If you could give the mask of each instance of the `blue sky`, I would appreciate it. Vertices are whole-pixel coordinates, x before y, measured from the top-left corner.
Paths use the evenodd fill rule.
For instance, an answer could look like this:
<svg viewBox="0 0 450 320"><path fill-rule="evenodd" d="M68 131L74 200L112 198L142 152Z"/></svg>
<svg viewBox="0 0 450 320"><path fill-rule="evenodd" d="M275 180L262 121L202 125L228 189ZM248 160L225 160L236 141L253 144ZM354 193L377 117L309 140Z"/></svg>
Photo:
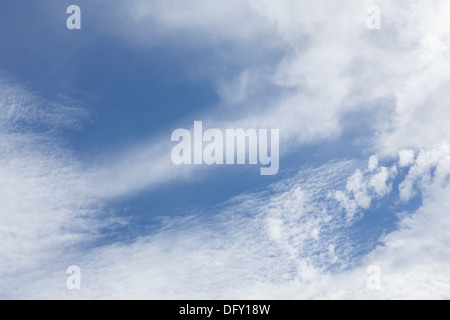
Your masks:
<svg viewBox="0 0 450 320"><path fill-rule="evenodd" d="M450 8L442 1L429 8L421 1L380 2L382 29L369 30L366 25L368 3L350 0L331 5L301 1L172 1L42 1L30 3L4 0L0 12L0 148L0 235L4 245L0 252L0 298L307 298L448 298L448 211L449 143L446 68L450 68L445 14ZM259 165L174 165L170 158L172 132L178 128L191 129L197 119L209 128L271 128L280 130L280 170L275 176L260 176ZM71 264L81 268L82 290L67 290L65 270ZM67 7L73 3L81 7L81 30L66 29ZM368 266L380 266L383 286L377 291L366 287Z"/></svg>

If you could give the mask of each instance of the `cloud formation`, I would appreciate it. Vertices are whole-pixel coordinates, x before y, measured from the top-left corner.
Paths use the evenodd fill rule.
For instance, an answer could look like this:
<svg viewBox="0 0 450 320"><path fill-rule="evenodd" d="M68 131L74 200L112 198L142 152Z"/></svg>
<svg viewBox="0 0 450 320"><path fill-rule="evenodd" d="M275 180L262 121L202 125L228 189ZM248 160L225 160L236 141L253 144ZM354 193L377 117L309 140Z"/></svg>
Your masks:
<svg viewBox="0 0 450 320"><path fill-rule="evenodd" d="M87 168L77 160L74 152L58 143L57 133L60 128L76 128L88 114L81 108L50 102L4 81L0 85L0 203L0 236L3 244L0 250L0 297L45 298L383 298L449 298L448 267L449 245L448 227L450 156L447 101L449 4L441 0L431 6L425 1L381 1L382 30L368 30L365 26L367 2L348 0L344 6L340 3L285 1L196 1L120 2L112 16L123 23L100 25L99 31L128 38L134 46L152 46L173 42L213 54L215 63L237 67L222 73L208 64L196 72L217 84L220 103L203 114L214 127L279 128L285 155L309 144L335 139L350 126L345 120L352 112L371 119L370 136L356 156L377 153L362 164L358 161L336 161L311 169L304 166L299 173L270 186L259 193L244 194L207 214L168 219L162 228L129 244L93 245L93 240L101 238L103 229L117 222L105 208L109 200L179 179L190 179L191 169L174 169L169 160L169 149L164 138L131 147L112 160ZM391 208L408 203L416 196L421 198L420 207L412 212L385 212L399 217L398 227L395 231L361 244L351 236L353 229L377 203L387 201L394 191L399 194ZM65 289L65 266L79 264L83 273L83 289L77 293ZM367 265L378 265L382 273L382 290L374 292L366 288ZM360 256L360 247L366 247L369 253Z"/></svg>
<svg viewBox="0 0 450 320"><path fill-rule="evenodd" d="M348 209L328 195L334 190L344 188L355 181L369 181L380 173L358 172L363 178L357 180L352 172L359 164L352 162L331 163L317 168L304 168L296 175L272 185L266 191L242 195L231 200L207 215L194 215L166 220L161 229L130 244L117 243L92 249L82 256L65 257L65 261L80 265L82 272L82 291L69 291L63 286L65 274L55 273L25 287L24 295L28 297L95 298L233 298L365 298L369 299L428 298L447 298L450 294L447 279L448 199L435 195L448 193L450 167L448 154L442 156L435 168L435 173L427 184L422 184L418 190L423 197L423 204L414 213L386 212L381 215L397 214L399 219L398 229L380 238L380 244L365 256L359 256L358 246L367 246L378 238L365 240L349 237L358 220L365 219L365 207L358 208L358 218L348 221ZM381 269L381 290L370 290L367 286L367 268L374 265ZM433 154L438 148L427 151ZM372 196L377 196L375 187Z"/></svg>

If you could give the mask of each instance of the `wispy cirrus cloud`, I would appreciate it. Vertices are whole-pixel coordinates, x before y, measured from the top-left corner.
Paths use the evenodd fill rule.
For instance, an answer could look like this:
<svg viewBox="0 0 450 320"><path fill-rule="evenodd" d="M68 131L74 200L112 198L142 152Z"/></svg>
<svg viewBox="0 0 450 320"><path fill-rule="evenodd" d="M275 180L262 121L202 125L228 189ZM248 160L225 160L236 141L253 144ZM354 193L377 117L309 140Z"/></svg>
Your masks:
<svg viewBox="0 0 450 320"><path fill-rule="evenodd" d="M83 109L50 102L16 85L2 81L0 88L0 203L0 236L2 244L0 251L0 281L2 285L0 296L8 297L7 287L13 291L21 287L20 281L15 282L21 275L38 270L66 252L86 241L92 240L101 226L108 224L109 216L103 223L98 220L101 204L85 191L87 184L82 165L78 163L71 150L61 146L55 135L60 128L73 128L79 126L87 114Z"/></svg>
<svg viewBox="0 0 450 320"><path fill-rule="evenodd" d="M349 115L358 114L358 119L367 118L366 137L359 137L359 131L346 137L348 144L355 144L363 154L373 152L395 156L399 150L406 148L424 148L449 139L445 123L450 116L445 110L446 72L442 72L447 64L445 31L448 27L445 18L448 7L443 1L431 9L422 1L379 2L382 12L382 30L370 30L366 28L367 8L372 2L348 1L346 5L287 1L277 3L246 1L217 1L213 6L202 1L188 4L177 1L150 3L135 1L123 6L117 14L118 23L104 32L129 36L135 46L140 47L180 40L185 48L202 48L207 62L200 68L182 70L217 83L218 103L189 121L178 124L179 127L190 127L193 120L201 119L212 127L280 128L281 153L286 155L305 146L338 139L344 131L351 132L354 124ZM155 141L137 146L131 153L130 159L145 159ZM124 169L128 176L139 176L141 187L146 184L141 175ZM220 54L224 44L236 54ZM228 72L218 72L214 66L230 66ZM249 63L247 56L255 57Z"/></svg>
<svg viewBox="0 0 450 320"><path fill-rule="evenodd" d="M372 198L371 205L391 189L384 173L392 167L382 165L373 156L367 163L335 162L312 169L302 168L297 175L281 181L258 193L245 194L211 210L210 214L194 215L166 220L160 229L129 244L119 243L94 247L88 243L100 235L99 228L114 222L97 220L103 206L89 191L87 173L64 148L59 147L47 134L40 135L44 143L37 145L38 134L15 133L13 140L2 139L6 152L2 154L2 194L2 239L7 246L2 246L2 296L36 298L182 298L187 296L198 298L351 298L359 297L394 298L415 296L414 291L420 297L446 297L448 293L445 280L445 248L446 230L445 199L436 195L446 194L448 171L448 147L441 145L422 153L411 161L407 151L401 151L399 160L403 169L408 162L411 168L404 179L391 187L399 188L415 176L416 168L430 162L422 172L425 183L418 184L416 191L424 196L424 203L415 214L400 216L400 229L380 239L383 244L366 256L360 256L358 249L362 244L350 236L356 220L348 221L348 209L330 195L339 190L354 192L355 188L347 188L357 167ZM383 290L375 293L365 287L365 267L370 264L378 264L383 272ZM65 285L65 266L77 263L82 269L83 289L78 292L68 291ZM427 256L426 262L406 260L398 267L398 250L407 250L411 256ZM428 246L417 240L409 242L403 239L421 239L429 236L438 252L428 252ZM364 207L357 207L362 220ZM378 238L376 232L367 245ZM408 283L409 292L405 290L403 281ZM10 135L3 130L2 137ZM423 219L430 219L424 226ZM424 285L428 290L419 290Z"/></svg>
<svg viewBox="0 0 450 320"><path fill-rule="evenodd" d="M442 184L450 173L446 154L442 156L435 168L435 173L427 183L420 185L418 190L423 198L423 204L412 212L395 211L399 197L390 200L391 212L378 211L378 219L370 218L373 224L380 223L390 215L397 215L399 222L397 230L386 235L376 232L365 238L351 236L358 222L366 219L366 208L359 208L357 218L348 221L347 209L331 195L337 190L346 189L347 179L353 176L355 166L364 171L364 180L379 174L364 169L364 164L352 162L334 162L315 168L303 168L298 174L272 185L264 191L242 195L214 208L210 215L193 213L189 216L167 219L160 229L129 244L116 243L92 249L79 256L65 257L82 268L82 290L74 292L63 288L64 273L54 273L25 287L25 295L36 297L94 298L212 298L446 298L450 294L446 280L447 270L447 231L446 198L436 194L446 194L449 184ZM381 269L382 283L381 290L370 291L366 285L368 275L365 269L370 265L376 265ZM370 208L383 201L373 190L374 199ZM392 188L398 188L409 174L402 174L402 178ZM368 253L362 255L359 251L362 246ZM434 153L439 147L426 151Z"/></svg>
<svg viewBox="0 0 450 320"><path fill-rule="evenodd" d="M367 163L337 161L314 169L303 168L299 174L269 187L261 193L246 194L214 210L208 219L200 215L169 219L165 227L130 244L116 243L95 248L81 247L88 241L102 236L100 229L114 221L97 219L108 200L190 176L192 168L175 169L169 162L168 137L133 146L95 167L85 167L70 150L58 144L51 131L59 127L74 127L85 113L81 109L54 104L20 89L5 85L1 87L1 117L0 190L2 247L0 264L3 297L174 298L252 298L351 298L448 297L448 220L448 201L442 195L448 194L448 120L450 115L446 109L448 5L442 1L430 7L425 1L381 2L383 30L370 31L365 28L367 2L347 1L350 5L290 2L219 1L214 5L204 2L158 2L153 6L138 0L113 13L123 24L107 24L107 34L131 36L134 45L143 46L167 43L167 38L214 54L216 64L238 66L223 75L207 64L198 73L216 83L220 100L217 106L204 113L202 117L215 127L280 127L285 155L307 144L334 139L343 131L348 113L361 112L373 116L372 133L360 153L378 152L380 163L386 155L396 158L400 149L399 167L388 160L381 166L374 157ZM411 214L395 212L395 202L387 214L399 214L399 229L379 239L383 244L375 248L379 234L373 233L370 244L359 244L350 236L353 228L377 202L386 201L393 190L399 191L399 199L408 202L416 194L423 197L421 207ZM70 293L65 287L64 266L76 263L83 269L83 291ZM379 264L383 275L383 290L375 293L367 291L365 267L369 264ZM246 54L246 59L219 53L226 43L232 52ZM386 115L379 117L380 109L386 109ZM358 250L362 246L367 250L362 256ZM400 170L410 171L402 178Z"/></svg>

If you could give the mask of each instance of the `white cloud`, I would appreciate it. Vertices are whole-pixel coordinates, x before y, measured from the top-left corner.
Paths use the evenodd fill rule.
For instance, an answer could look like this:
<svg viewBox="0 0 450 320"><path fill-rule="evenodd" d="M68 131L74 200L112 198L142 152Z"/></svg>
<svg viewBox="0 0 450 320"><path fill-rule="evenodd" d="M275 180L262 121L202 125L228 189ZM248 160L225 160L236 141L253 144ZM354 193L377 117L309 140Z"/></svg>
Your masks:
<svg viewBox="0 0 450 320"><path fill-rule="evenodd" d="M46 270L56 270L46 275L40 275L40 280L31 282L23 286L21 296L45 298L57 296L61 298L134 298L138 297L155 298L208 298L237 297L257 294L251 292L258 283L269 285L295 281L315 281L326 269L329 264L339 266L349 260L352 248L337 230L345 227L345 215L339 211L334 201L326 199L329 187L340 183L339 175L352 170L352 162L329 164L318 169L306 169L297 175L272 186L271 190L241 196L223 205L220 212L215 211L211 217L203 215L172 219L166 226L154 234L141 238L130 244L116 244L104 246L86 252L81 256L65 256L59 258L64 262L80 266L82 274L82 291L70 291L65 288L65 271L55 272L62 263L57 261Z"/></svg>
<svg viewBox="0 0 450 320"><path fill-rule="evenodd" d="M399 166L402 167L406 167L411 165L414 161L414 159L415 155L414 150L401 150L398 152L399 158Z"/></svg>
<svg viewBox="0 0 450 320"><path fill-rule="evenodd" d="M353 299L446 298L450 297L450 288L447 283L448 273L448 219L449 199L438 195L447 194L450 184L443 184L450 175L450 157L446 156L437 162L436 175L420 189L424 196L424 203L416 212L402 217L397 230L380 239L382 244L367 255L358 264L354 262L360 239L351 239L346 235L352 226L333 199L327 198L328 193L342 186L345 175L351 176L350 190L359 190L364 179L351 174L355 163L347 162L330 164L314 169L303 169L298 175L279 182L263 192L243 195L223 205L210 216L194 216L171 219L166 226L154 234L141 238L130 244L114 244L93 249L82 256L74 256L70 261L80 266L82 271L82 291L69 291L64 287L66 275L61 272L47 275L24 286L22 294L27 297L49 298L56 296L62 298L183 298L212 299L314 298ZM381 289L373 291L366 286L367 277L366 268L371 265L379 266L381 273Z"/></svg>
<svg viewBox="0 0 450 320"><path fill-rule="evenodd" d="M374 155L369 158L368 170L371 172L373 172L376 168L377 170L378 164L378 157L375 155Z"/></svg>
<svg viewBox="0 0 450 320"><path fill-rule="evenodd" d="M121 3L115 8L108 1L108 20L116 21L103 30L104 24L99 23L100 32L111 33L141 47L178 43L183 51L194 48L202 51L207 61L187 71L198 77L205 77L216 84L220 99L218 104L192 120L200 119L212 127L259 128L280 128L281 155L296 151L304 145L338 137L344 129L351 131L351 125L342 120L354 111L373 119L374 134L361 144L362 151L376 152L381 156L388 155L395 156L399 149L410 148L417 149L424 148L450 138L446 124L450 117L445 106L446 94L447 43L447 13L450 7L442 1L431 8L423 1L381 1L382 30L370 30L366 28L367 8L371 1L348 0L345 5L341 3L289 1L215 1L213 5L208 1L163 1L151 2L136 0ZM101 166L102 176L94 178L102 184L96 188L106 197L128 193L182 177L192 177L190 168L168 167L164 155L168 153L167 139L163 137L123 151L117 160ZM161 155L153 172L147 159L155 154ZM191 121L177 125L186 128L191 125Z"/></svg>
<svg viewBox="0 0 450 320"><path fill-rule="evenodd" d="M432 193L415 215L403 218L400 229L383 239L386 246L378 248L365 258L365 264L378 264L382 270L383 282L382 290L375 294L365 287L365 266L355 268L352 261L357 247L342 231L351 226L345 214L328 194L343 187L358 207L367 209L373 197L383 194L387 184L386 175L395 174L394 168L379 167L372 172L358 170L352 174L356 163L346 162L329 164L315 169L302 169L299 174L272 186L266 191L241 196L226 204L209 218L190 217L174 218L160 231L129 244L118 243L81 251L69 248L96 234L98 203L83 191L86 185L83 172L69 156L58 156L59 148L52 143L47 149L31 149L35 135L19 134L2 142L7 151L1 159L1 173L3 184L2 244L2 249L2 296L21 298L198 298L357 298L448 297L449 291L445 281L447 276L445 256L447 199L433 196L447 193L450 162L446 145L420 153L406 180L424 171L415 167L437 166L434 177L419 187L424 194ZM71 264L80 265L82 273L82 291L69 291L65 286L65 268ZM420 240L428 238L436 253ZM369 186L374 187L374 194L370 195ZM350 177L345 184L345 175Z"/></svg>
<svg viewBox="0 0 450 320"><path fill-rule="evenodd" d="M335 199L344 207L348 214L348 219L351 220L360 209L368 209L370 206L372 201L372 197L369 193L368 189L368 185L373 186L378 194L378 189L382 189L384 181L379 181L383 179L382 173L373 176L369 183L368 183L360 170L356 170L356 172L349 178L348 178L346 187L344 192L339 190L335 192Z"/></svg>
<svg viewBox="0 0 450 320"><path fill-rule="evenodd" d="M410 169L408 174L404 181L399 185L400 197L401 201L409 201L417 192L415 186L419 183L419 187L424 184L428 184L431 179L431 169L437 166L441 159L449 155L450 153L450 145L446 142L438 145L437 146L426 151L424 150L420 151L414 163Z"/></svg>
<svg viewBox="0 0 450 320"><path fill-rule="evenodd" d="M369 185L374 188L375 191L378 196L382 197L384 196L391 191L392 187L392 185L388 185L387 182L389 178L389 173L387 168L386 167L382 167L379 173L373 176L370 181Z"/></svg>
<svg viewBox="0 0 450 320"><path fill-rule="evenodd" d="M389 168L383 166L379 168L379 161L378 156L374 155L369 158L367 169L363 171L357 169L354 174L347 179L347 183L344 191L340 190L335 191L334 197L346 211L348 220L351 221L357 213L369 209L374 199L378 200L388 195L392 190L392 180L398 175L397 168L395 165Z"/></svg>
<svg viewBox="0 0 450 320"><path fill-rule="evenodd" d="M346 4L321 1L310 3L295 1L216 1L213 5L206 1L185 2L177 1L151 3L135 1L124 10L133 23L127 23L125 30L141 45L155 40L138 30L154 30L182 41L193 40L188 45L213 45L219 47L223 43L232 48L241 48L243 43L251 44L240 55L254 55L255 46L260 57L250 70L244 63L235 75L214 73L224 104L238 104L251 115L234 119L238 125L278 127L282 129L284 142L296 145L292 141L303 143L331 137L341 132L339 118L352 110L372 110L381 98L396 99L394 113L390 119L391 125L385 121L378 123L379 136L376 142L380 151L391 152L405 146L422 147L450 138L445 125L434 125L447 122L449 115L444 106L446 87L447 49L447 31L450 26L446 19L450 6L444 2L437 3L431 8L423 1L398 1L394 3L386 1L380 2L383 29L370 31L366 27L366 9L371 2L348 0ZM249 88L260 87L259 92L278 92L278 98L267 100L265 94L247 95ZM215 55L217 63L227 64L226 60L236 55ZM274 50L283 53L277 58L272 58ZM163 37L158 37L158 41L165 41Z"/></svg>
<svg viewBox="0 0 450 320"><path fill-rule="evenodd" d="M5 287L20 289L20 283L14 283L22 275L45 266L47 262L56 259L82 242L94 239L100 226L106 226L113 221L108 217L102 223L98 220L101 204L84 191L87 185L81 167L69 150L61 148L55 141L53 133L60 127L76 127L86 112L78 108L52 103L27 92L25 89L2 82L0 86L0 193L0 237L2 244L0 250L1 296L6 295Z"/></svg>
<svg viewBox="0 0 450 320"><path fill-rule="evenodd" d="M446 196L450 191L448 183L443 185L441 177L449 177L448 155L437 164L436 172L440 172L428 184L421 187L422 194L424 198L422 207L415 213L406 217L400 222L399 230L390 234L383 240L384 245L379 247L367 257L368 261L375 262L382 269L383 285L382 297L389 299L448 299L450 295L450 287L447 280L450 275L448 268L450 254L449 249L450 238L448 230L450 222L448 213L450 209L450 201Z"/></svg>
<svg viewBox="0 0 450 320"><path fill-rule="evenodd" d="M369 172L351 169L342 163L324 166L312 172L307 170L289 181L288 186L275 185L270 196L254 194L225 208L217 220L205 222L195 217L172 220L175 226L129 244L116 244L86 251L68 248L95 234L99 204L97 198L114 197L189 175L190 169L174 171L165 157L167 145L153 142L128 150L109 163L87 170L47 135L27 132L26 122L40 122L52 128L70 125L74 112L78 117L84 112L58 105L43 111L35 107L43 102L23 92L2 86L0 125L2 132L0 163L1 241L2 294L23 297L72 297L221 298L283 297L288 298L429 297L448 298L448 218L449 200L444 195L448 194L449 140L448 76L450 63L448 57L449 3L441 1L431 6L425 1L382 1L382 30L365 29L366 8L369 3L354 0L346 3L274 1L198 1L127 2L122 24L108 24L108 32L119 33L140 45L153 44L168 38L183 45L215 48L218 64L237 63L239 71L218 75L207 67L200 72L212 74L222 99L217 108L239 103L239 112L226 117L216 109L204 114L214 126L261 127L280 127L284 145L291 151L306 143L338 137L343 128L340 120L349 112L377 112L381 100L393 101L386 121L375 121L374 149L380 155L394 155L406 148L420 150L416 160L411 152L401 151L399 163L401 167L412 165L406 178L399 186L401 200L408 201L419 191L425 200L416 213L401 220L399 229L382 239L384 244L366 257L366 263L380 265L383 275L383 290L376 295L365 290L366 271L351 264L355 244L336 231L351 224L351 217L391 191L390 179L397 175L395 168L380 167L371 161ZM69 293L65 288L65 266L79 263L83 273L83 291ZM240 55L220 54L226 45ZM344 174L349 177L345 186L339 184ZM259 92L274 92L270 99ZM332 272L326 269L334 264L338 265ZM270 58L280 50L279 58ZM245 65L253 59L252 68Z"/></svg>

